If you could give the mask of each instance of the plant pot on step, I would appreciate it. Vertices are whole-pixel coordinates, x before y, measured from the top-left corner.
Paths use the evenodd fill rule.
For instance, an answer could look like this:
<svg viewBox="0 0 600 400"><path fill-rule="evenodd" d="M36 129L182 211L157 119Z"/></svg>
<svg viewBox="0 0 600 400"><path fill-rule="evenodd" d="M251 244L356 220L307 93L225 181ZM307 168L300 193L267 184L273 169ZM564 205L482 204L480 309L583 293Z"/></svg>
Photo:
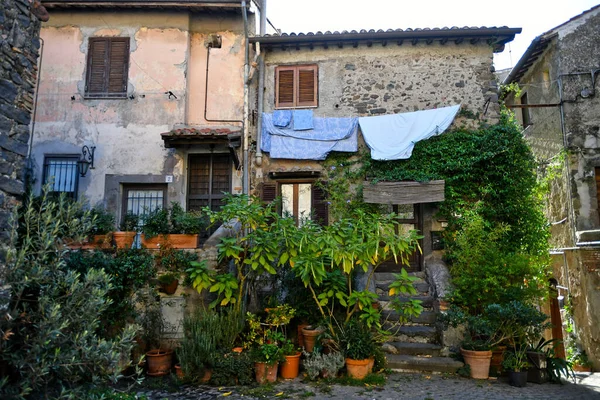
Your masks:
<svg viewBox="0 0 600 400"><path fill-rule="evenodd" d="M532 351L528 351L527 354L528 360L531 366L527 371L528 375L526 381L535 383L542 384L547 382L549 378L548 372L546 368L547 366L546 356L544 353Z"/></svg>
<svg viewBox="0 0 600 400"><path fill-rule="evenodd" d="M255 362L255 374L256 380L259 384L272 383L276 382L277 378L278 363L271 365L267 365L267 363L261 362Z"/></svg>
<svg viewBox="0 0 600 400"><path fill-rule="evenodd" d="M286 355L285 360L282 364L279 372L281 377L284 379L295 379L299 374L300 359L301 353L299 352L295 355Z"/></svg>
<svg viewBox="0 0 600 400"><path fill-rule="evenodd" d="M156 350L152 350L146 353L146 357L147 363L148 368L147 375L152 376L163 376L169 374L172 366L172 360L173 350L164 350L158 349Z"/></svg>
<svg viewBox="0 0 600 400"><path fill-rule="evenodd" d="M509 380L509 384L512 386L517 387L525 387L527 382L528 376L528 372L526 371L508 371Z"/></svg>
<svg viewBox="0 0 600 400"><path fill-rule="evenodd" d="M121 249L126 248L128 249L132 247L133 243L136 233L135 231L126 231L122 232L113 232L113 239L115 243L116 247Z"/></svg>
<svg viewBox="0 0 600 400"><path fill-rule="evenodd" d="M370 359L358 360L354 360L349 358L345 358L347 371L349 376L355 379L361 380L365 378L369 373L369 369Z"/></svg>
<svg viewBox="0 0 600 400"><path fill-rule="evenodd" d="M488 379L489 377L490 364L492 356L492 351L478 351L466 350L461 347L461 354L462 354L466 364L470 365L471 377L474 379Z"/></svg>
<svg viewBox="0 0 600 400"><path fill-rule="evenodd" d="M305 349L308 353L312 353L315 345L316 339L323 332L323 328L317 328L310 326L303 328L302 330L304 341L304 345Z"/></svg>
<svg viewBox="0 0 600 400"><path fill-rule="evenodd" d="M173 295L176 291L178 287L178 283L179 283L178 279L174 279L174 280L168 283L161 283L161 287L162 291L168 295Z"/></svg>

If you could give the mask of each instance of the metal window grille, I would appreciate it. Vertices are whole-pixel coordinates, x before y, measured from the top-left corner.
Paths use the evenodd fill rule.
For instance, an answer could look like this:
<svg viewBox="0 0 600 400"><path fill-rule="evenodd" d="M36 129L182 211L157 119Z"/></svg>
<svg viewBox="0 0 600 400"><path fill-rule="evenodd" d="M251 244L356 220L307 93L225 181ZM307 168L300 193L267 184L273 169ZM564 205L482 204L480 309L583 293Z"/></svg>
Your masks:
<svg viewBox="0 0 600 400"><path fill-rule="evenodd" d="M130 189L127 191L126 208L126 213L132 213L139 216L145 215L155 210L164 206L164 189Z"/></svg>
<svg viewBox="0 0 600 400"><path fill-rule="evenodd" d="M50 157L46 157L44 163L44 184L50 183L52 192L59 193L63 192L67 194L68 197L75 199L77 196L78 185L77 156L54 156Z"/></svg>

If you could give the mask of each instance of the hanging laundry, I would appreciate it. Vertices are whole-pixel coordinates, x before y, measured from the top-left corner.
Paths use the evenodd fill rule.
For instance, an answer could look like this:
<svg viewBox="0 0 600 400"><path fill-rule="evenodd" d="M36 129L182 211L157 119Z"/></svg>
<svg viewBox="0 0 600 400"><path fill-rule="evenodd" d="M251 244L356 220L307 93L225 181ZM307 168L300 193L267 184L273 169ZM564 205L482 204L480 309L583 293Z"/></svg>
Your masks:
<svg viewBox="0 0 600 400"><path fill-rule="evenodd" d="M293 110L293 129L297 131L305 130L309 130L314 128L313 115L313 110Z"/></svg>
<svg viewBox="0 0 600 400"><path fill-rule="evenodd" d="M292 117L292 111L290 110L277 110L273 112L273 124L278 127L286 127L290 124Z"/></svg>
<svg viewBox="0 0 600 400"><path fill-rule="evenodd" d="M460 109L460 105L406 113L359 118L359 124L365 141L371 150L371 158L377 160L390 160L407 159L411 156L415 143L443 133L451 124Z"/></svg>

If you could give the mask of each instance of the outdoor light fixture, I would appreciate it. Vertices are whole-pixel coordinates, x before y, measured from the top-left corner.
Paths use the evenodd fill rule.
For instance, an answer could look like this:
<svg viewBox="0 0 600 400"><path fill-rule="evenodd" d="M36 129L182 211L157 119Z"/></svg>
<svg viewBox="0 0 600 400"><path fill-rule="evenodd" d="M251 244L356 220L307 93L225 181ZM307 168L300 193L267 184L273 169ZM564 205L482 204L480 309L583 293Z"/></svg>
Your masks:
<svg viewBox="0 0 600 400"><path fill-rule="evenodd" d="M81 177L85 177L89 168L94 169L94 156L95 146L88 147L86 144L82 148L82 155L81 159L77 161L77 166Z"/></svg>

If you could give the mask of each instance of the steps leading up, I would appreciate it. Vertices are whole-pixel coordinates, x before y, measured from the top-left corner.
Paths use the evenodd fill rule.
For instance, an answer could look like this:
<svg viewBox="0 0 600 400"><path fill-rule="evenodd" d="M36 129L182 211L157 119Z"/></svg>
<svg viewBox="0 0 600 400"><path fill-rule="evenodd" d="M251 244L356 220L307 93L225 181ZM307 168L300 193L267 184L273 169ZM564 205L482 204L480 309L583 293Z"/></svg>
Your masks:
<svg viewBox="0 0 600 400"><path fill-rule="evenodd" d="M455 373L459 368L463 366L463 363L448 357L425 357L410 355L387 355L387 360L388 368L399 371L408 371L412 372L416 371L440 373Z"/></svg>

